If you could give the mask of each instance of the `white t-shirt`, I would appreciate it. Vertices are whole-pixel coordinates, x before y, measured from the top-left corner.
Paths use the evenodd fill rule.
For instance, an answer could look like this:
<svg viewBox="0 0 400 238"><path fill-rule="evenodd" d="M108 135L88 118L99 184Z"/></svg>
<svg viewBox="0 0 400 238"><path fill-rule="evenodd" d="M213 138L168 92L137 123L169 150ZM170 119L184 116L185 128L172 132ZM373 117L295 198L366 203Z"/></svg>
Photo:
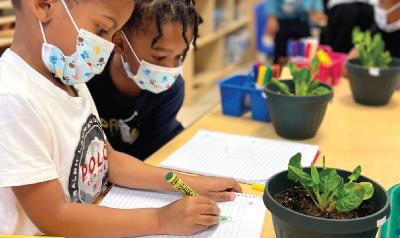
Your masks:
<svg viewBox="0 0 400 238"><path fill-rule="evenodd" d="M79 85L75 87L78 92L79 97L72 97L62 90L55 86L51 82L36 71L21 58L11 50L7 50L0 59L0 234L23 234L27 235L40 234L38 230L30 221L18 203L10 187L38 183L58 179L62 186L66 201L89 203L93 202L105 187L107 183L108 173L108 164L104 133L99 122L96 108L86 85Z"/></svg>
<svg viewBox="0 0 400 238"><path fill-rule="evenodd" d="M359 3L364 3L368 4L373 5L377 4L378 0L329 0L328 5L329 10L335 6L345 4L354 3L361 2Z"/></svg>

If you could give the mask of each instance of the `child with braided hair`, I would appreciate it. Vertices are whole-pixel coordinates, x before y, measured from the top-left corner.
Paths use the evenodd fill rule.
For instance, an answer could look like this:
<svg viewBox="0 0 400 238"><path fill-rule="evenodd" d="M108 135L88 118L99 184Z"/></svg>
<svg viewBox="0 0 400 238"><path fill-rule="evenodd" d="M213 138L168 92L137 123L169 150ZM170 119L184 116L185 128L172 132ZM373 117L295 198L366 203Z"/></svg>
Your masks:
<svg viewBox="0 0 400 238"><path fill-rule="evenodd" d="M117 33L113 40L116 45L116 51L104 72L88 84L90 90L99 111L103 127L111 144L117 149L143 160L156 151L183 130L181 123L177 121L176 116L182 105L184 98L184 81L182 77L182 65L191 45L195 46L198 35L199 24L203 21L195 8L195 0L136 0L134 12L121 31Z"/></svg>

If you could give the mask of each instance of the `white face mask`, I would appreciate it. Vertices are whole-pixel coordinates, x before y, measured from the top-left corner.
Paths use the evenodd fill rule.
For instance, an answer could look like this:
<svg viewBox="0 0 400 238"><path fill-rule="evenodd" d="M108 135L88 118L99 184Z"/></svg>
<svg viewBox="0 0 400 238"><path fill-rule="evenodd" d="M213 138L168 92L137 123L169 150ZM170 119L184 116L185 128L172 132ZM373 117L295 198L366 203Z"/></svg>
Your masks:
<svg viewBox="0 0 400 238"><path fill-rule="evenodd" d="M161 93L169 89L175 82L178 77L182 75L183 69L183 65L173 68L164 67L152 64L138 58L125 34L122 32L123 35L131 50L139 64L138 72L135 75L131 70L129 64L121 57L122 62L125 70L129 78L131 78L137 85L140 89L149 91L155 94Z"/></svg>
<svg viewBox="0 0 400 238"><path fill-rule="evenodd" d="M400 1L388 9L384 9L378 5L374 7L375 13L375 21L378 27L382 30L389 33L394 32L398 30L400 30L400 19L399 19L392 23L388 23L388 15L400 7Z"/></svg>

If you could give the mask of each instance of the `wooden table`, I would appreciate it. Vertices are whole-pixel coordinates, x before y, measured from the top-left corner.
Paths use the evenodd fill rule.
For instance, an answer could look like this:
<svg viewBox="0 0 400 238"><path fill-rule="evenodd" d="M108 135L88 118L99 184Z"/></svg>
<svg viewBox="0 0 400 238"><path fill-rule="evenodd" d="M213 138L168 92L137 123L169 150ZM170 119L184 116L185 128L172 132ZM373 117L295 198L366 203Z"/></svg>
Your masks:
<svg viewBox="0 0 400 238"><path fill-rule="evenodd" d="M352 98L348 81L344 79L341 84L335 88L335 95L333 102L329 104L325 119L316 137L302 142L320 146L322 154L327 157L327 166L351 170L360 164L363 169L362 174L375 180L385 187L388 188L400 182L400 92L396 92L392 99L390 104L384 107L369 107L355 104ZM224 116L221 111L222 107L218 106L156 153L145 162L153 165L157 165L188 141L198 130L203 129L266 138L282 139L275 134L272 124L253 121L248 114L240 118ZM269 212L266 216L262 237L275 237ZM243 185L244 193L261 194L252 190L248 185ZM316 164L321 165L321 159Z"/></svg>

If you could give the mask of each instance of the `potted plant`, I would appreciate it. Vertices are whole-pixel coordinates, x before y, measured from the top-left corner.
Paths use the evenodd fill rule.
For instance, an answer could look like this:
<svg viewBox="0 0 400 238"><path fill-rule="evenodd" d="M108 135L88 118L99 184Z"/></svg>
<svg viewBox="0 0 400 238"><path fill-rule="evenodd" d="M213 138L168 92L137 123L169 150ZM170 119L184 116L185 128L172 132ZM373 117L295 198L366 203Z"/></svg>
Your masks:
<svg viewBox="0 0 400 238"><path fill-rule="evenodd" d="M267 183L263 198L266 206L271 213L277 238L375 238L379 227L386 221L390 214L390 209L388 196L384 188L375 182L361 175L361 169L359 165L352 173L346 171L333 169L325 167L325 158L323 168L310 167L305 169L301 168L301 154L296 154L289 162L288 170L273 176Z"/></svg>
<svg viewBox="0 0 400 238"><path fill-rule="evenodd" d="M268 84L265 90L271 118L273 125L278 135L286 138L300 140L314 137L322 122L325 114L328 102L333 98L333 91L331 86L312 79L318 74L319 63L317 59L312 59L311 68L297 68L294 64L289 65L292 76L292 80L282 80L272 79L270 84Z"/></svg>
<svg viewBox="0 0 400 238"><path fill-rule="evenodd" d="M352 92L354 100L358 103L366 105L377 106L386 105L390 100L395 90L400 74L400 60L391 57L390 52L385 51L385 44L380 34L379 33L372 36L369 31L361 32L359 28L355 28L353 32L353 42L359 54L359 58L349 60L346 65L350 82Z"/></svg>

